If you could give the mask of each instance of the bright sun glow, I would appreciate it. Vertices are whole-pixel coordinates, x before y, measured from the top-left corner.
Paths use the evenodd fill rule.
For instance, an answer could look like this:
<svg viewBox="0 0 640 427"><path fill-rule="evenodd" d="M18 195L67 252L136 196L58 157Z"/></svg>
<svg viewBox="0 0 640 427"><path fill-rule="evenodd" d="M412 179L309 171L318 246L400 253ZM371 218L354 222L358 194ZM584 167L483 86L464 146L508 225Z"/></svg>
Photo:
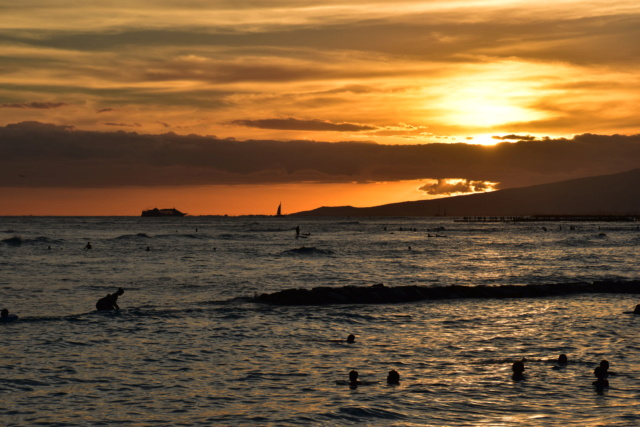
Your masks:
<svg viewBox="0 0 640 427"><path fill-rule="evenodd" d="M513 123L524 123L542 119L547 117L547 113L533 109L528 106L534 100L538 99L539 91L535 83L530 80L523 80L522 72L532 72L523 68L523 64L517 63L501 63L492 65L480 70L474 70L468 74L447 85L438 106L443 110L442 118L451 125L479 128L488 128Z"/></svg>
<svg viewBox="0 0 640 427"><path fill-rule="evenodd" d="M449 122L461 125L477 127L491 127L511 123L528 122L542 118L543 114L516 104L514 97L490 87L471 86L458 91L448 100L444 102L444 106L448 113L445 117Z"/></svg>

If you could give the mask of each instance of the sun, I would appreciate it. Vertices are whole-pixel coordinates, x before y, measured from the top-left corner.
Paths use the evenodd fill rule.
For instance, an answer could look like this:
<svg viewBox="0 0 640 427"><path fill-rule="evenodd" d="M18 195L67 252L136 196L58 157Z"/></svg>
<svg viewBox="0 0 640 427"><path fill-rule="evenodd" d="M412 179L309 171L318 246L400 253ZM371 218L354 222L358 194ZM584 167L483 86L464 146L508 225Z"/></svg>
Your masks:
<svg viewBox="0 0 640 427"><path fill-rule="evenodd" d="M438 88L436 98L432 100L435 104L430 106L433 111L439 111L438 118L447 125L461 128L481 130L494 128L517 123L528 123L547 118L549 113L534 107L538 102L543 94L538 79L528 78L538 68L525 64L508 61L486 65L479 68L469 70L456 76L444 85Z"/></svg>
<svg viewBox="0 0 640 427"><path fill-rule="evenodd" d="M512 92L498 90L491 85L483 86L471 85L460 90L443 102L444 118L447 122L460 126L465 126L479 128L489 128L512 123L529 122L543 118L544 114L522 105L522 98L518 97Z"/></svg>

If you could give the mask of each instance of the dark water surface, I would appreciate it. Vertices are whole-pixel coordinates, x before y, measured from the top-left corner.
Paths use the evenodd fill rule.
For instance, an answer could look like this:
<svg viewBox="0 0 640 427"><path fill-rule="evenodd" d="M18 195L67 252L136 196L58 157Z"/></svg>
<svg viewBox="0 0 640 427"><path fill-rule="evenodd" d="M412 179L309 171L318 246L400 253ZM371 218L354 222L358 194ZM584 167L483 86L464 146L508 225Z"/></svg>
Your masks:
<svg viewBox="0 0 640 427"><path fill-rule="evenodd" d="M251 302L252 295L296 287L363 285L502 285L637 280L640 233L635 223L464 224L447 219L377 219L207 218L70 218L0 217L0 305L21 316L18 321L0 324L0 425L285 425L486 425L490 426L541 425L631 426L640 424L640 317L622 313L640 303L639 294L584 294L562 297L487 299L457 299L381 305L273 306ZM122 286L121 312L94 312L94 301ZM595 391L593 370L602 358L611 362L610 388ZM526 380L511 380L511 363L526 356ZM351 389L345 381L353 368L367 384ZM401 374L400 386L388 386L384 378L392 368ZM561 352L568 354L571 363L561 368L553 362ZM294 226L311 235L295 240ZM356 343L335 342L355 333ZM83 250L88 241L94 249Z"/></svg>

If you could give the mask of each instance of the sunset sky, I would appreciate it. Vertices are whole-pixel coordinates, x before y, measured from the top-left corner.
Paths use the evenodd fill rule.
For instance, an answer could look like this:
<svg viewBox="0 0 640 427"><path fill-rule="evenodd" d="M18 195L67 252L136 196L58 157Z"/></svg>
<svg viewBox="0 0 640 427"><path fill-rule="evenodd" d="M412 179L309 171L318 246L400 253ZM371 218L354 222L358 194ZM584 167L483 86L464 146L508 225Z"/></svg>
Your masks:
<svg viewBox="0 0 640 427"><path fill-rule="evenodd" d="M191 214L273 214L281 201L284 213L336 205L366 206L534 184L640 168L640 4L637 0L475 1L271 0L89 1L0 0L0 215L139 215L142 208L175 207Z"/></svg>

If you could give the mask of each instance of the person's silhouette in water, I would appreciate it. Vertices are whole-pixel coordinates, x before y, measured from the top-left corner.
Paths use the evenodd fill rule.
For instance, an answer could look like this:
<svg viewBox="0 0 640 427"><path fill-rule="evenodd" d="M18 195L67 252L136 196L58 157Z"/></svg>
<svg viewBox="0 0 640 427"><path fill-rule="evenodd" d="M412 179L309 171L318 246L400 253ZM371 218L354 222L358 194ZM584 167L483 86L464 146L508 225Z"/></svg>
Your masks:
<svg viewBox="0 0 640 427"><path fill-rule="evenodd" d="M355 335L351 334L349 334L346 340L347 343L351 344L355 342Z"/></svg>
<svg viewBox="0 0 640 427"><path fill-rule="evenodd" d="M100 311L111 310L118 310L120 309L117 303L118 296L122 295L125 291L120 287L116 292L112 294L108 294L103 298L99 299L96 304L96 309Z"/></svg>
<svg viewBox="0 0 640 427"><path fill-rule="evenodd" d="M599 366L595 368L594 373L597 379L593 383L593 384L596 388L600 390L604 388L609 386L609 383L607 379L607 371L601 366Z"/></svg>
<svg viewBox="0 0 640 427"><path fill-rule="evenodd" d="M387 383L393 385L398 385L400 382L400 377L399 373L395 370L391 370L388 374L387 379Z"/></svg>
<svg viewBox="0 0 640 427"><path fill-rule="evenodd" d="M524 379L524 375L525 367L523 362L521 361L517 361L513 363L512 368L513 373L512 375L512 379L516 381L522 380Z"/></svg>
<svg viewBox="0 0 640 427"><path fill-rule="evenodd" d="M360 381L358 381L358 377L359 375L357 371L353 370L349 372L349 379L350 387L352 388L356 388L360 383Z"/></svg>
<svg viewBox="0 0 640 427"><path fill-rule="evenodd" d="M85 247L85 250L89 250L92 249L92 246L90 242L89 241Z"/></svg>
<svg viewBox="0 0 640 427"><path fill-rule="evenodd" d="M611 375L615 376L617 374L616 373L609 371L610 364L609 364L608 360L602 360L599 365L603 372L606 379L609 375ZM595 375L595 370L594 373Z"/></svg>

